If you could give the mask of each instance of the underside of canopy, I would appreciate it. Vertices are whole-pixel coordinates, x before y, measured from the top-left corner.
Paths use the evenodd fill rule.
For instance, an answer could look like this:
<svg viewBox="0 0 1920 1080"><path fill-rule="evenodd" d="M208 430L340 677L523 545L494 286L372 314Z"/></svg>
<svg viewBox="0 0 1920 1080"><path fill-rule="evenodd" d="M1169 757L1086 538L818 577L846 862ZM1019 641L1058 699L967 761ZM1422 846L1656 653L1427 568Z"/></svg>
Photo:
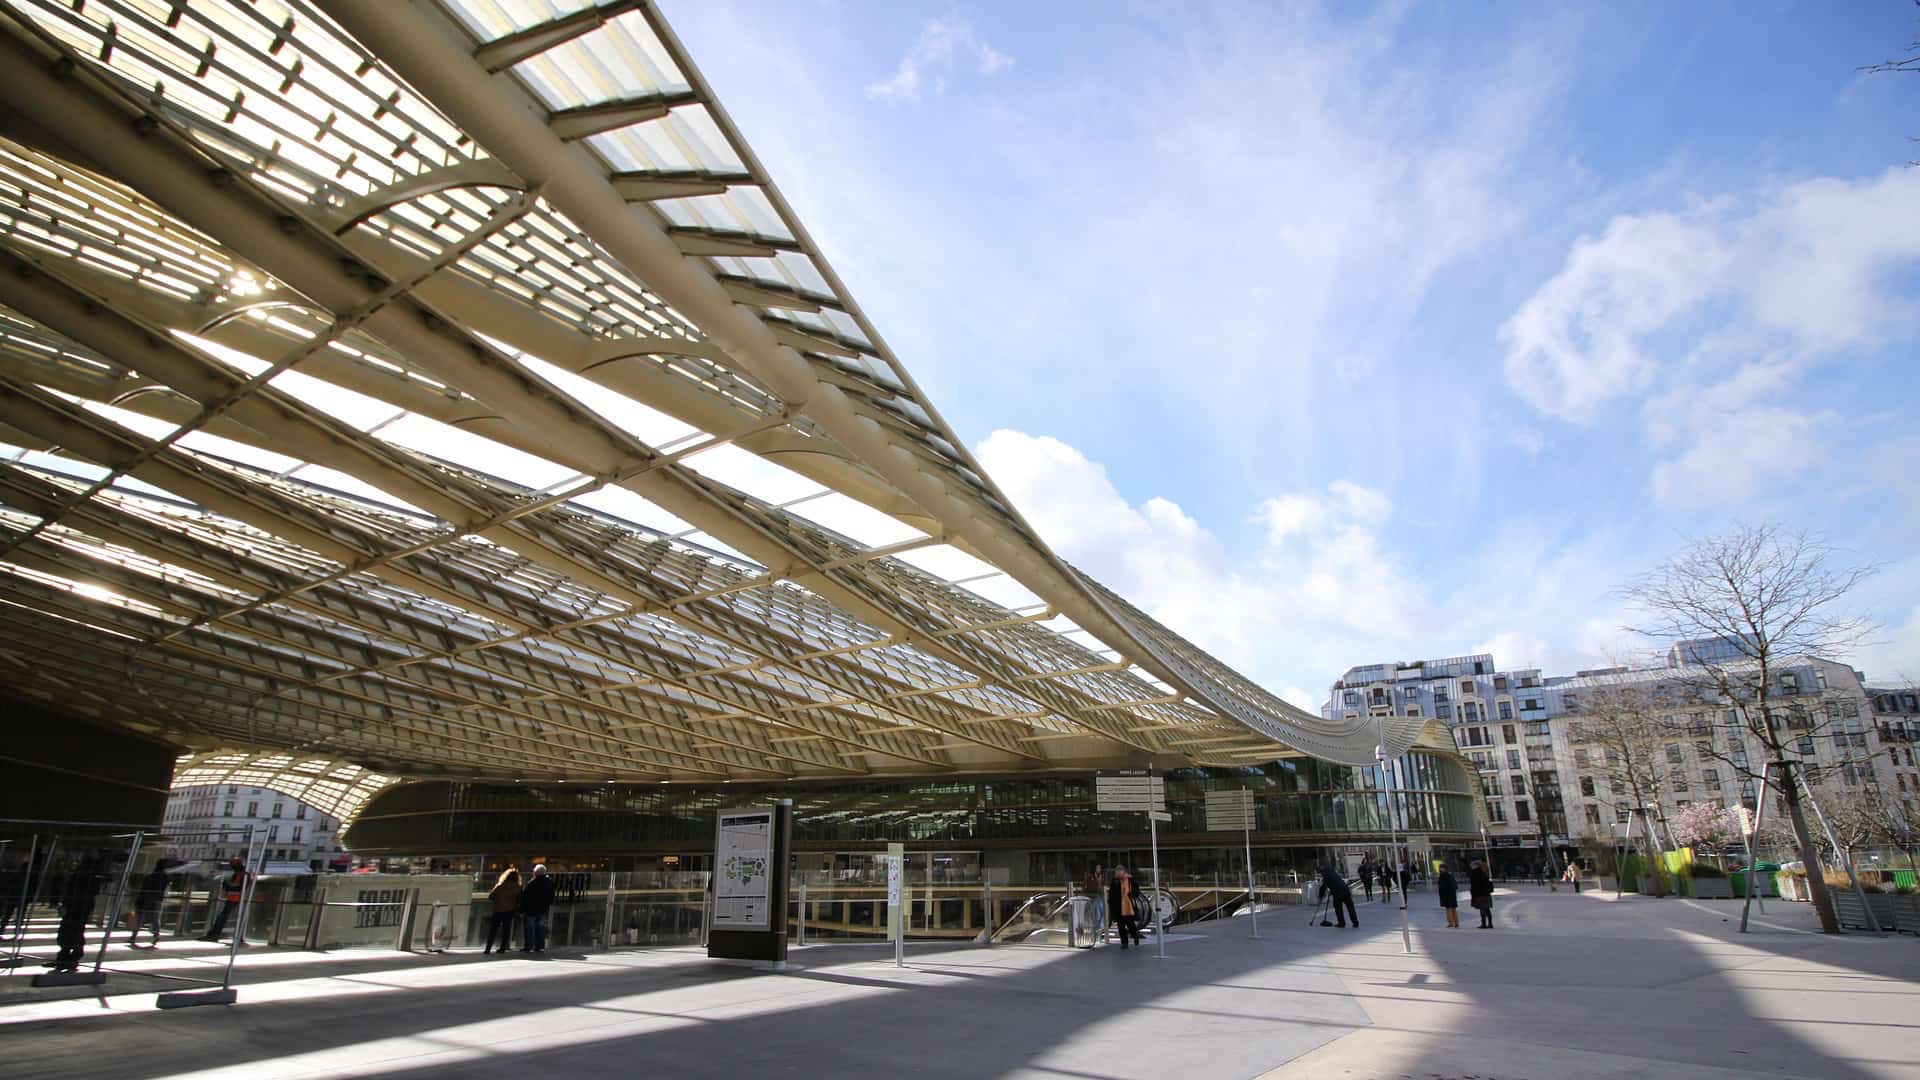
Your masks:
<svg viewBox="0 0 1920 1080"><path fill-rule="evenodd" d="M1051 553L946 425L842 285L652 4L473 1L408 4L49 0L12 3L0 23L0 382L0 683L192 750L327 772L600 782L812 778L1140 765L1247 765L1299 753L1357 765L1411 746L1423 721L1324 719L1288 705L1179 637Z"/></svg>

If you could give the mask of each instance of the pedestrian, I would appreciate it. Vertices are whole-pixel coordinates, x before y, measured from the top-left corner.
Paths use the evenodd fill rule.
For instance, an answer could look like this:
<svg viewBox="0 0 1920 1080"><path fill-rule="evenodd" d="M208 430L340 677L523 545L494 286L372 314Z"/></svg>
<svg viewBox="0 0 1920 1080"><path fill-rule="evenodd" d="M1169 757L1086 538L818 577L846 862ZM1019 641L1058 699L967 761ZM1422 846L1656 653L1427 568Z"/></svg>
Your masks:
<svg viewBox="0 0 1920 1080"><path fill-rule="evenodd" d="M504 955L510 950L514 919L521 902L523 891L517 867L509 866L500 875L488 895L491 908L491 918L488 928L483 954L492 953L497 933L500 943L499 954Z"/></svg>
<svg viewBox="0 0 1920 1080"><path fill-rule="evenodd" d="M217 941L229 917L236 912L242 901L249 876L242 858L236 857L231 860L228 873L216 886L223 900L216 917L200 940L211 942ZM244 938L244 929L236 925L235 931L237 938Z"/></svg>
<svg viewBox="0 0 1920 1080"><path fill-rule="evenodd" d="M1566 876L1576 894L1581 893L1581 871L1578 863L1570 861L1566 871Z"/></svg>
<svg viewBox="0 0 1920 1080"><path fill-rule="evenodd" d="M1107 876L1101 863L1095 862L1082 883L1082 891L1088 898L1088 913L1093 935L1093 942L1097 944L1104 940L1107 924L1107 895L1108 887Z"/></svg>
<svg viewBox="0 0 1920 1080"><path fill-rule="evenodd" d="M1393 890L1393 879L1388 864L1383 861L1378 866L1378 882L1382 891L1381 902L1390 902Z"/></svg>
<svg viewBox="0 0 1920 1080"><path fill-rule="evenodd" d="M150 871L140 879L135 898L135 924L128 943L138 948L137 941L141 929L151 925L152 941L148 948L157 948L161 924L161 911L170 883L170 878L166 871L167 861L163 859L155 863Z"/></svg>
<svg viewBox="0 0 1920 1080"><path fill-rule="evenodd" d="M1447 928L1459 928L1457 908L1457 883L1449 864L1443 864L1435 883L1439 902L1444 911Z"/></svg>
<svg viewBox="0 0 1920 1080"><path fill-rule="evenodd" d="M1406 901L1411 883L1411 871L1406 861L1403 857L1398 864L1398 873L1403 905Z"/></svg>
<svg viewBox="0 0 1920 1080"><path fill-rule="evenodd" d="M61 917L57 932L58 953L50 966L56 972L75 972L85 952L85 927L91 916L104 879L102 852L93 852L84 856L74 870L66 875L60 901ZM105 931L111 935L111 926Z"/></svg>
<svg viewBox="0 0 1920 1080"><path fill-rule="evenodd" d="M1139 916L1142 902L1138 883L1124 867L1115 866L1108 890L1108 903L1116 922L1122 950L1129 948L1129 939L1134 946L1140 946Z"/></svg>
<svg viewBox="0 0 1920 1080"><path fill-rule="evenodd" d="M1469 885L1471 903L1480 913L1481 922L1478 928L1493 928L1491 911L1492 903L1493 885L1485 867L1477 859L1471 867Z"/></svg>
<svg viewBox="0 0 1920 1080"><path fill-rule="evenodd" d="M536 864L532 869L532 879L523 887L520 900L525 919L522 952L544 954L547 941L549 912L554 901L555 885L544 864Z"/></svg>
<svg viewBox="0 0 1920 1080"><path fill-rule="evenodd" d="M1373 880L1374 868L1371 860L1364 860L1359 870L1359 876L1364 892L1365 899L1371 903L1373 897Z"/></svg>
<svg viewBox="0 0 1920 1080"><path fill-rule="evenodd" d="M1322 867L1322 889L1337 919L1339 928L1345 928L1350 918L1353 927L1358 929L1358 919L1350 889L1346 881L1336 871L1333 864L1329 862Z"/></svg>

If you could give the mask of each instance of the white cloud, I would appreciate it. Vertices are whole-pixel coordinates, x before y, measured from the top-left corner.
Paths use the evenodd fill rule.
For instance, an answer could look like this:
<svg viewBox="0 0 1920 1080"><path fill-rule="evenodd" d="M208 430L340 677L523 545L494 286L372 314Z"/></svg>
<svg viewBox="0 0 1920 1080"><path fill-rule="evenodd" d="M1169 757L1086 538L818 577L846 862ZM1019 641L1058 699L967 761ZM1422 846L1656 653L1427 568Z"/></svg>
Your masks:
<svg viewBox="0 0 1920 1080"><path fill-rule="evenodd" d="M1172 628L1293 702L1316 710L1326 697L1323 688L1350 665L1461 654L1473 640L1494 647L1501 664L1533 661L1567 670L1598 664L1620 619L1568 620L1567 611L1596 611L1595 581L1604 589L1620 577L1597 545L1557 545L1529 531L1490 539L1485 564L1467 570L1459 596L1442 596L1445 586L1412 573L1394 540L1409 533L1395 525L1393 503L1383 492L1343 479L1314 491L1284 493L1261 502L1252 518L1265 526L1254 552L1231 553L1213 532L1167 498L1153 497L1133 505L1116 489L1103 467L1061 440L1002 429L977 445L978 458L1036 529L1062 556ZM1505 629L1516 622L1538 628L1528 637Z"/></svg>
<svg viewBox="0 0 1920 1080"><path fill-rule="evenodd" d="M967 60L971 60L974 72L983 77L991 77L1007 70L1014 62L1011 56L994 48L976 33L969 23L951 18L935 18L927 22L915 43L900 60L893 75L888 79L870 84L865 89L869 97L887 100L919 100L926 87L936 94L944 91L947 77Z"/></svg>
<svg viewBox="0 0 1920 1080"><path fill-rule="evenodd" d="M1652 471L1653 492L1662 502L1742 500L1815 462L1833 416L1796 407L1790 399L1812 368L1881 344L1916 316L1913 295L1889 279L1920 258L1920 171L1898 169L1855 181L1824 178L1697 202L1683 209L1615 217L1599 236L1577 240L1561 270L1523 303L1501 329L1507 379L1514 390L1542 413L1581 425L1593 422L1609 404L1640 399L1650 440L1672 454Z"/></svg>
<svg viewBox="0 0 1920 1080"><path fill-rule="evenodd" d="M1651 480L1654 496L1660 503L1685 505L1736 504L1748 500L1766 485L1807 469L1824 459L1828 433L1839 418L1831 412L1811 414L1775 407L1757 407L1722 416L1699 431L1692 442L1676 459L1656 463Z"/></svg>

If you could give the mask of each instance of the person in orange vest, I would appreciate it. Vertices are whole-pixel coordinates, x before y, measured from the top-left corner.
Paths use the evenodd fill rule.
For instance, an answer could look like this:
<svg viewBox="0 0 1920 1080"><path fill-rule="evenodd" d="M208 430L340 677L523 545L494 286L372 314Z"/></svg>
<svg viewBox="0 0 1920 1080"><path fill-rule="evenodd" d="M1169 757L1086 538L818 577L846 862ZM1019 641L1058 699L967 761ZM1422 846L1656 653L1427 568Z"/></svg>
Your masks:
<svg viewBox="0 0 1920 1080"><path fill-rule="evenodd" d="M230 872L221 884L223 903L205 935L199 940L206 941L217 941L230 915L238 909L243 897L249 877L241 858L235 857L230 864ZM236 934L241 933L240 927L236 927Z"/></svg>

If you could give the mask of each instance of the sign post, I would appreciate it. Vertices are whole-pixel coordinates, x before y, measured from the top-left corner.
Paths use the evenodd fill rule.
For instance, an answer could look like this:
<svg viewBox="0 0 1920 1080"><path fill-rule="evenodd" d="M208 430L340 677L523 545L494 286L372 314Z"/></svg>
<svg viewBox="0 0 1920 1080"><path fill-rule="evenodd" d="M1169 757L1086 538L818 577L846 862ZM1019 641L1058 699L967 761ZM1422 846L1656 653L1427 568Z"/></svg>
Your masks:
<svg viewBox="0 0 1920 1080"><path fill-rule="evenodd" d="M1164 778L1147 769L1105 771L1095 775L1096 809L1102 812L1145 812L1148 816L1152 856L1156 943L1158 958L1165 958L1166 927L1158 925L1158 900L1162 894L1157 845L1157 824L1172 818L1165 810L1164 795Z"/></svg>
<svg viewBox="0 0 1920 1080"><path fill-rule="evenodd" d="M785 965L787 946L787 882L792 823L792 800L780 800L776 805L721 811L717 814L713 880L714 884L708 948L709 957L769 961L778 969Z"/></svg>
<svg viewBox="0 0 1920 1080"><path fill-rule="evenodd" d="M905 924L902 911L904 868L904 844L891 842L888 846L886 865L888 908L888 935L893 941L896 967L904 967L904 938Z"/></svg>
<svg viewBox="0 0 1920 1080"><path fill-rule="evenodd" d="M1755 810L1750 813L1743 803L1738 808L1747 858L1747 869L1740 926L1740 933L1748 932L1750 910L1761 890L1754 841L1764 818L1772 763L1764 763L1756 800ZM1761 913L1764 914L1764 903L1760 902Z"/></svg>
<svg viewBox="0 0 1920 1080"><path fill-rule="evenodd" d="M1204 796L1208 831L1243 831L1251 937L1257 940L1259 936L1257 922L1257 900L1251 855L1250 835L1254 817L1253 794L1244 787L1235 791L1210 791Z"/></svg>

